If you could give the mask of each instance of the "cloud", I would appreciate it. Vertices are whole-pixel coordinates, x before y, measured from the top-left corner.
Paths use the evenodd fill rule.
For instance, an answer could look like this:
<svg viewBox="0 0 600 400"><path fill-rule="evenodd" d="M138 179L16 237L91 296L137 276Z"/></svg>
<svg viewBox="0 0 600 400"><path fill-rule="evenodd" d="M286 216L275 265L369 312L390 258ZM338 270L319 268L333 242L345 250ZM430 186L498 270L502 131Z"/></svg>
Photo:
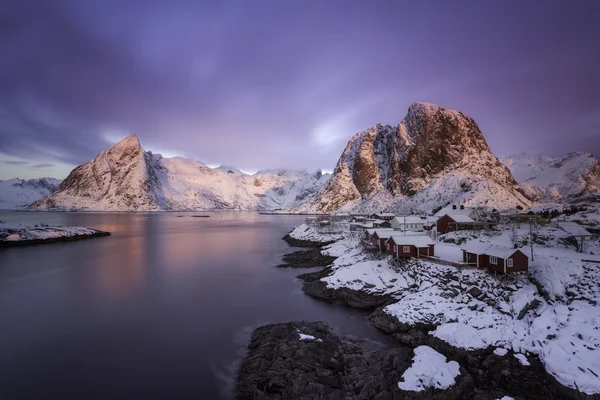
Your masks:
<svg viewBox="0 0 600 400"><path fill-rule="evenodd" d="M30 168L41 169L51 168L56 166L56 164L48 163L44 163L40 164L36 164Z"/></svg>
<svg viewBox="0 0 600 400"><path fill-rule="evenodd" d="M477 121L493 149L505 153L527 151L536 143L547 143L545 151L583 150L588 138L599 133L598 107L600 54L596 49L600 28L595 19L600 3L554 4L541 8L535 4L483 2L462 7L444 2L380 2L375 5L352 1L258 2L233 1L209 3L191 0L157 1L126 0L37 2L35 8L17 0L0 2L0 147L6 155L36 163L56 164L58 172L87 161L129 132L136 132L147 150L185 155L207 163L232 165L248 170L276 167L333 168L345 144L354 134L378 123L399 124L411 102L422 99L465 112ZM554 145L567 129L569 138L567 146ZM498 21L512 21L510 30ZM578 129L568 129L572 121Z"/></svg>
<svg viewBox="0 0 600 400"><path fill-rule="evenodd" d="M10 160L8 161L4 161L5 164L14 165L25 165L30 163L27 161Z"/></svg>

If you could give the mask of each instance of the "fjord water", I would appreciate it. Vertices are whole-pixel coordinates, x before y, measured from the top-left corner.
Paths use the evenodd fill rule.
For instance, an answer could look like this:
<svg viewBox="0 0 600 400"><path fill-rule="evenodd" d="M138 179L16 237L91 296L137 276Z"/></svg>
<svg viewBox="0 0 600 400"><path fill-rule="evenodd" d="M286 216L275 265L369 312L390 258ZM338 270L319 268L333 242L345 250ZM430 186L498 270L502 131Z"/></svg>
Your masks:
<svg viewBox="0 0 600 400"><path fill-rule="evenodd" d="M305 271L273 268L291 248L280 238L304 219L299 216L272 216L249 212L209 212L210 218L196 218L197 213L26 213L0 212L0 221L34 225L40 223L90 227L111 232L112 237L0 250L0 399L35 398L186 398L207 399L231 397L235 372L254 328L263 324L293 320L326 320L341 332L390 344L390 340L366 323L365 313L312 299L301 292L301 283L294 276Z"/></svg>

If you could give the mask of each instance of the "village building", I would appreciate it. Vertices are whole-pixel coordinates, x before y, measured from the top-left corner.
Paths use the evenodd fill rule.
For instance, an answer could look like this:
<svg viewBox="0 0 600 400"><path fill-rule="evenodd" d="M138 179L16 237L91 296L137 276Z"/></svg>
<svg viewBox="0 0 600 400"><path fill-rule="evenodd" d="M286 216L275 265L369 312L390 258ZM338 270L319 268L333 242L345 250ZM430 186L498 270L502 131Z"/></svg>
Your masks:
<svg viewBox="0 0 600 400"><path fill-rule="evenodd" d="M378 249L385 252L386 245L385 241L395 232L391 229L387 228L385 229L366 229L363 235L363 244L367 247L373 249Z"/></svg>
<svg viewBox="0 0 600 400"><path fill-rule="evenodd" d="M352 215L350 219L350 222L354 222L361 223L366 222L367 217L363 215Z"/></svg>
<svg viewBox="0 0 600 400"><path fill-rule="evenodd" d="M390 221L388 220L374 220L370 223L372 223L373 228L392 228L392 225Z"/></svg>
<svg viewBox="0 0 600 400"><path fill-rule="evenodd" d="M462 250L463 254L463 262L472 266L479 268L485 268L492 272L508 273L521 272L527 272L529 259L525 253L519 249L487 245L485 244L473 244L465 246Z"/></svg>
<svg viewBox="0 0 600 400"><path fill-rule="evenodd" d="M395 234L390 236L386 243L386 249L388 253L396 258L405 258L412 257L416 258L425 257L430 257L435 256L435 242L427 236L421 235L399 235Z"/></svg>
<svg viewBox="0 0 600 400"><path fill-rule="evenodd" d="M436 224L437 232L441 234L455 231L464 230L490 229L495 224L492 222L483 220L479 209L470 207L458 206L460 207L452 206L453 207L448 206L435 214L439 217Z"/></svg>
<svg viewBox="0 0 600 400"><path fill-rule="evenodd" d="M393 213L374 213L369 216L369 219L379 220L383 220L390 221L395 217L395 214Z"/></svg>
<svg viewBox="0 0 600 400"><path fill-rule="evenodd" d="M425 225L428 221L427 222L427 218L413 215L408 216L402 216L394 217L391 222L391 226L394 230L399 231L406 231L421 232L425 230Z"/></svg>

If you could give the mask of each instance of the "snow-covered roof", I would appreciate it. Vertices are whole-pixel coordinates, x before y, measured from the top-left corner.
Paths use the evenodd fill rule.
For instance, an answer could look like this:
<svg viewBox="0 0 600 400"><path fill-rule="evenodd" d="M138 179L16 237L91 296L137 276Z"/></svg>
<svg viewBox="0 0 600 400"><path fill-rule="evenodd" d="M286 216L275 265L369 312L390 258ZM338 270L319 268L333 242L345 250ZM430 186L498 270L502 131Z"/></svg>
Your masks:
<svg viewBox="0 0 600 400"><path fill-rule="evenodd" d="M393 217L396 215L393 213L374 213L370 215L374 215L380 217Z"/></svg>
<svg viewBox="0 0 600 400"><path fill-rule="evenodd" d="M398 224L422 224L426 222L427 220L419 216L411 215L407 216L398 216L391 220Z"/></svg>
<svg viewBox="0 0 600 400"><path fill-rule="evenodd" d="M453 207L455 205L448 205L440 210L436 213L434 215L438 217L441 217L447 214L456 214L471 215L474 209L473 207L465 207L461 209L458 205L455 210Z"/></svg>
<svg viewBox="0 0 600 400"><path fill-rule="evenodd" d="M520 249L510 248L506 247L491 245L484 243L471 243L463 247L463 250L469 253L476 254L484 254L504 259L508 258L516 252L519 251L524 252Z"/></svg>
<svg viewBox="0 0 600 400"><path fill-rule="evenodd" d="M392 235L390 238L398 245L411 245L417 247L426 247L436 243L432 239L425 235Z"/></svg>
<svg viewBox="0 0 600 400"><path fill-rule="evenodd" d="M375 232L380 239L387 239L392 236L395 232L394 230L388 229L376 229Z"/></svg>
<svg viewBox="0 0 600 400"><path fill-rule="evenodd" d="M376 231L377 232L379 237L380 233L381 232L387 231L394 232L393 229L389 228L370 228L372 229L367 229L366 231L369 235L373 235Z"/></svg>
<svg viewBox="0 0 600 400"><path fill-rule="evenodd" d="M568 233L573 236L587 236L592 234L583 227L577 223L575 222L557 222L558 227L562 230Z"/></svg>
<svg viewBox="0 0 600 400"><path fill-rule="evenodd" d="M475 222L474 220L467 215L459 213L453 213L455 212L451 213L446 213L445 215L449 216L451 218L456 222L461 223L470 223Z"/></svg>

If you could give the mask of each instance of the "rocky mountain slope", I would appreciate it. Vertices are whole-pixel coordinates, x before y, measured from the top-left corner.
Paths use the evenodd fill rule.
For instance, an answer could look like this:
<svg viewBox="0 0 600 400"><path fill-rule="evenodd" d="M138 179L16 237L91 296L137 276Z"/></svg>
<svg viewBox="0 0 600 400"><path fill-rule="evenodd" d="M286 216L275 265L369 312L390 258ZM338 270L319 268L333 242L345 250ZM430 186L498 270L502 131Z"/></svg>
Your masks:
<svg viewBox="0 0 600 400"><path fill-rule="evenodd" d="M490 150L479 128L474 120L458 111L449 110L427 103L414 103L409 108L407 115L398 126L378 125L356 135L349 141L337 164L329 183L315 199L299 207L299 211L315 211L330 212L338 210L369 211L385 209L396 211L430 210L453 202L470 203L500 209L513 208L517 206L530 207L532 202L515 180L509 171Z"/></svg>
<svg viewBox="0 0 600 400"><path fill-rule="evenodd" d="M598 202L600 198L600 161L589 153L575 152L557 158L545 156L540 154L521 154L509 157L502 160L527 194L533 199L542 203L569 203Z"/></svg>
<svg viewBox="0 0 600 400"><path fill-rule="evenodd" d="M177 158L165 158L160 155L144 151L136 135L132 134L92 160L74 169L55 192L33 204L32 209L127 211L190 210L209 209L235 209L240 210L290 208L315 195L327 181L328 176L304 171L273 170L263 171L250 175L232 167L223 166L211 168L193 159Z"/></svg>
<svg viewBox="0 0 600 400"><path fill-rule="evenodd" d="M25 180L19 178L0 181L0 209L7 210L11 210L23 208L49 194L56 190L61 181L54 178L44 178Z"/></svg>

